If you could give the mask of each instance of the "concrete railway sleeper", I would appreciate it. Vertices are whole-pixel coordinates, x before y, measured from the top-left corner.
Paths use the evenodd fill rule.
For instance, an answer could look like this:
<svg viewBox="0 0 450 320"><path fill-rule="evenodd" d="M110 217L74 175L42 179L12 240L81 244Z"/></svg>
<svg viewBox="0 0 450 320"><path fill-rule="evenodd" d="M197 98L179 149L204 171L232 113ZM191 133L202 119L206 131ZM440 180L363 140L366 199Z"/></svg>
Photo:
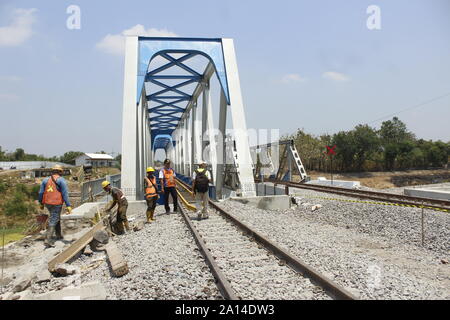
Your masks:
<svg viewBox="0 0 450 320"><path fill-rule="evenodd" d="M198 220L195 213L189 214L180 202L180 209L200 249L216 279L218 287L225 299L321 299L357 299L353 295L299 260L286 251L254 231L218 206L210 200L209 220ZM178 182L185 197L189 197L189 187Z"/></svg>

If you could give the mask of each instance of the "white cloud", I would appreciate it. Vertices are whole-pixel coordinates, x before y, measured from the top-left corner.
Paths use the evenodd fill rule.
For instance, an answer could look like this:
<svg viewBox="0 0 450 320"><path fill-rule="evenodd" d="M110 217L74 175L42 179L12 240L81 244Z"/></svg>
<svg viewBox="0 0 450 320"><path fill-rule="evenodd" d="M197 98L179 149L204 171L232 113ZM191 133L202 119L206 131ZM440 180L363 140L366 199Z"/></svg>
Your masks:
<svg viewBox="0 0 450 320"><path fill-rule="evenodd" d="M335 72L331 71L327 72L324 72L322 75L323 78L331 80L338 82L342 82L349 81L350 79L349 77L342 73Z"/></svg>
<svg viewBox="0 0 450 320"><path fill-rule="evenodd" d="M306 78L302 77L298 74L287 74L283 76L281 80L283 83L287 83L302 82L306 81Z"/></svg>
<svg viewBox="0 0 450 320"><path fill-rule="evenodd" d="M104 37L101 41L96 44L97 48L107 53L119 55L123 55L125 47L125 36L137 36L160 37L177 37L178 35L172 32L165 29L161 29L151 28L147 29L142 25L139 24L135 26L130 28L123 31L119 34L109 34Z"/></svg>
<svg viewBox="0 0 450 320"><path fill-rule="evenodd" d="M33 34L32 27L36 20L35 13L38 9L33 8L29 9L18 9L14 10L13 14L13 18L11 24L7 26L0 27L0 46L7 46L11 47L20 45L30 38Z"/></svg>

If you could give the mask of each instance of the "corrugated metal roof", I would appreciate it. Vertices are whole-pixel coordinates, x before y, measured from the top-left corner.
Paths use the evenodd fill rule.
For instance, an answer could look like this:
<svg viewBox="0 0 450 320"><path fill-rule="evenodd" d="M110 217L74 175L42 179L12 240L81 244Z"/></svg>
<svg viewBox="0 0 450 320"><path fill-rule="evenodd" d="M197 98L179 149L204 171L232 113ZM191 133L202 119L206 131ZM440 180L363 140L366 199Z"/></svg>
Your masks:
<svg viewBox="0 0 450 320"><path fill-rule="evenodd" d="M113 160L115 159L111 156L107 154L103 154L89 153L85 153L85 155L91 159L100 160Z"/></svg>

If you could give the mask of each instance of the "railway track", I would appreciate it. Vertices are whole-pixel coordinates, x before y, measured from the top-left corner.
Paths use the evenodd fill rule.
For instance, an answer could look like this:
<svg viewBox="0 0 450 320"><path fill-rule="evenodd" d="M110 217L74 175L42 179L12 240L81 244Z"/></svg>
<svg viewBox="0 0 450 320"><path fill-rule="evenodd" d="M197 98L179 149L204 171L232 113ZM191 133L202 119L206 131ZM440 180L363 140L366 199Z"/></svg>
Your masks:
<svg viewBox="0 0 450 320"><path fill-rule="evenodd" d="M184 200L180 202L180 210L202 254L217 282L217 286L225 299L318 299L357 299L353 295L290 254L284 249L275 244L250 228L215 203L210 201L209 219L198 220L195 212L188 213L186 207L190 207L193 199L189 186L179 181L179 192Z"/></svg>
<svg viewBox="0 0 450 320"><path fill-rule="evenodd" d="M364 190L352 189L340 187L308 184L274 180L265 180L265 181L286 186L329 193L337 194L345 196L368 199L380 201L400 204L405 206L420 207L450 212L450 201L428 198L389 193Z"/></svg>

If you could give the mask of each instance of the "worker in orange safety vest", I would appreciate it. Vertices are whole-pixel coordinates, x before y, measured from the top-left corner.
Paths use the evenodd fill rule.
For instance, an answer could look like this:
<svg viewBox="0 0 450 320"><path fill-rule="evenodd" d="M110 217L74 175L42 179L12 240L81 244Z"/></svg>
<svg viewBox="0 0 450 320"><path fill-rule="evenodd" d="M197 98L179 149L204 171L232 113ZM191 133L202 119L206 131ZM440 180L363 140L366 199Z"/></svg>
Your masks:
<svg viewBox="0 0 450 320"><path fill-rule="evenodd" d="M56 233L56 240L63 240L63 236L61 228L61 213L64 202L69 215L72 210L71 205L69 200L68 189L66 180L62 177L63 169L60 165L57 165L52 168L52 175L44 179L41 184L39 194L39 201L41 205L41 209L47 208L50 214L46 237L44 243L47 247L54 247L53 233Z"/></svg>
<svg viewBox="0 0 450 320"><path fill-rule="evenodd" d="M147 209L146 214L147 218L147 222L150 223L153 221L155 221L154 217L154 213L156 206L158 198L156 178L154 175L155 171L156 170L152 167L148 167L146 170L147 175L144 179L145 185L145 198L147 205Z"/></svg>

